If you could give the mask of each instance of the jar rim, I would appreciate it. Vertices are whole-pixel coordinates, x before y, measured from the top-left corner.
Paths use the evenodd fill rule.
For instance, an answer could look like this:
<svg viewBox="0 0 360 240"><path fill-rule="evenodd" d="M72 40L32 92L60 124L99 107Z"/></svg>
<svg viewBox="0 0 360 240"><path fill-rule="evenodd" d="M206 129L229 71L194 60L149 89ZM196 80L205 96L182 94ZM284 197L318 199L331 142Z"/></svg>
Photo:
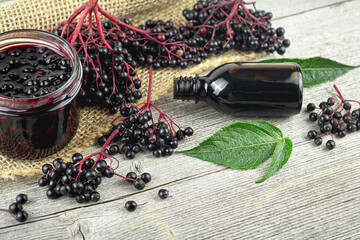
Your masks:
<svg viewBox="0 0 360 240"><path fill-rule="evenodd" d="M54 97L56 99L61 96L63 91L68 89L78 81L81 82L83 73L81 64L80 59L75 49L69 42L62 38L52 33L45 31L34 29L20 29L16 30L12 30L0 33L0 43L9 40L18 38L19 34L23 36L19 37L25 41L18 41L17 44L30 44L25 40L31 40L34 45L38 44L41 46L45 46L49 47L51 46L55 46L55 42L47 41L42 41L43 43L47 43L50 45L41 44L39 39L33 37L27 36L27 33L38 34L39 36L52 38L66 48L66 52L61 52L68 58L73 62L73 69L70 77L61 87L50 93L42 96L30 98L14 98L0 95L0 102L5 102L20 103L18 104L31 102L33 103L42 102L41 100L47 99L50 97Z"/></svg>

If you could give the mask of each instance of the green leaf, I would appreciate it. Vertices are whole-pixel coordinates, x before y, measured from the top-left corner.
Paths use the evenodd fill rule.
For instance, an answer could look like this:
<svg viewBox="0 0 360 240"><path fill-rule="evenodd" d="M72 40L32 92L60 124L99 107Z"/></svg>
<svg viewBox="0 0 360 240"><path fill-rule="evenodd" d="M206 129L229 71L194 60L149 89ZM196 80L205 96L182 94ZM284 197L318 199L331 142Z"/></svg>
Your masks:
<svg viewBox="0 0 360 240"><path fill-rule="evenodd" d="M196 147L192 149L178 152L199 159L227 166L234 169L252 169L257 167L267 159L275 152L271 165L266 175L260 182L264 181L273 175L283 167L290 157L292 146L290 139L284 138L280 129L264 121L256 120L258 121L239 121L218 131L206 140L202 142ZM286 145L283 147L280 145Z"/></svg>
<svg viewBox="0 0 360 240"><path fill-rule="evenodd" d="M269 133L274 134L274 137L283 138L283 135L280 129L273 125L265 121L261 120L235 120L235 122L241 122L248 123L259 126L260 127L268 131Z"/></svg>
<svg viewBox="0 0 360 240"><path fill-rule="evenodd" d="M287 162L292 152L293 143L292 142L289 138L285 138L279 142L278 143L273 154L272 160L269 168L267 172L263 178L259 181L255 183L260 183L266 180L272 176L280 170Z"/></svg>
<svg viewBox="0 0 360 240"><path fill-rule="evenodd" d="M327 81L331 81L345 74L351 70L360 67L358 66L350 66L339 63L330 59L319 57L315 57L311 58L293 58L273 59L261 61L262 62L291 62L299 64L302 70L303 74L303 81L304 87L310 87Z"/></svg>

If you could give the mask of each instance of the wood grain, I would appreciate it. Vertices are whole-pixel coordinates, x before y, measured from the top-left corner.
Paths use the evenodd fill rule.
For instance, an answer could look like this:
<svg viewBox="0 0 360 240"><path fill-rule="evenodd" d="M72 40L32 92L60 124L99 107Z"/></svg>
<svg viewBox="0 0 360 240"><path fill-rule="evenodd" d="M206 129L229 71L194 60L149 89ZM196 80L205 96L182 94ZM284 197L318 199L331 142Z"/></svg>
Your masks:
<svg viewBox="0 0 360 240"><path fill-rule="evenodd" d="M337 146L332 152L324 150L324 146L316 147L306 139L306 133L313 127L307 120L307 113L303 112L298 115L286 118L264 118L275 125L294 141L294 148L292 157L284 168L269 180L261 184L253 183L265 174L269 162L264 163L258 169L245 171L231 169L181 155L177 155L167 158L156 159L147 154L141 154L134 161L122 160L117 173L124 173L137 168L152 174L155 179L142 191L135 191L133 187L117 178L106 179L99 189L101 201L94 204L80 205L75 203L74 199L63 198L55 201L48 200L45 196L45 190L36 186L37 178L19 178L13 181L0 181L2 196L0 206L5 207L12 203L17 193L24 192L29 194L30 202L24 208L31 214L27 223L19 224L3 212L0 221L0 239L203 239L360 239L360 209L359 205L360 175L360 152L357 148L359 139L359 133L352 134L336 142ZM355 23L360 17L360 1L327 1L323 0L313 1L277 1L274 7L273 1L257 0L257 6L262 9L271 9L275 15L274 26L284 26L292 43L285 57L301 57L322 56L352 65L360 65L360 25ZM216 112L204 104L183 103L172 100L169 93L156 104L183 126L191 125L195 130L195 135L181 144L179 149L187 149L195 146L222 127L231 123L233 119ZM348 99L359 99L360 86L358 82L360 70L356 69L336 80L336 83ZM334 93L331 82L305 89L304 103L313 102L318 103ZM135 213L127 213L123 207L127 200L134 200L139 203L149 201L147 205L140 207ZM170 190L174 197L166 200L157 199L157 191L164 187ZM274 55L267 58L280 57ZM92 153L96 148L88 150Z"/></svg>

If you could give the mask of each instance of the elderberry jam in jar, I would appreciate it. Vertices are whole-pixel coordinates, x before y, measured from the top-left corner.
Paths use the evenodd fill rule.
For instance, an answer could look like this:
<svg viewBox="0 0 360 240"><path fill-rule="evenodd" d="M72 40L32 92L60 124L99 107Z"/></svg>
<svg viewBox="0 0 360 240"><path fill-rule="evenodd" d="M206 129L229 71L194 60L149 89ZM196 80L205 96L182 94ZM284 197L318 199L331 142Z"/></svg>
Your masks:
<svg viewBox="0 0 360 240"><path fill-rule="evenodd" d="M228 114L252 116L286 116L299 113L303 102L303 77L301 69L299 65L294 63L264 63L236 62L222 65L214 69L206 76L184 77L174 79L174 99L193 100L197 103L200 101L206 101L210 106L219 111Z"/></svg>
<svg viewBox="0 0 360 240"><path fill-rule="evenodd" d="M11 31L0 34L0 153L9 158L19 160L36 160L44 158L57 152L69 143L73 137L78 126L80 110L76 98L81 87L82 73L82 67L75 49L66 40L47 32L29 29Z"/></svg>

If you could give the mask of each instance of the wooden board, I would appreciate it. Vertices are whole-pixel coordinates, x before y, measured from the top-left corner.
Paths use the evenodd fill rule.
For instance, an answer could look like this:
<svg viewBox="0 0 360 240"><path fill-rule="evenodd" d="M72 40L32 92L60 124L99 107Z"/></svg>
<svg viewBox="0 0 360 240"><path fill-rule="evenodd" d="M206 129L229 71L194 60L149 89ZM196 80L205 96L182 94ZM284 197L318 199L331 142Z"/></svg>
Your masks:
<svg viewBox="0 0 360 240"><path fill-rule="evenodd" d="M323 147L316 147L306 139L306 132L314 127L307 119L307 114L303 112L298 115L286 118L268 118L264 119L281 128L285 136L289 136L294 142L293 154L286 166L276 175L263 184L255 184L266 172L269 162L264 163L258 169L245 171L231 169L181 155L158 159L146 154L140 154L134 161L122 160L117 172L125 174L129 171L138 168L153 175L153 181L142 191L137 191L119 178L106 179L99 189L101 201L94 204L79 205L72 199L64 198L53 201L46 199L45 190L37 186L37 178L18 178L13 181L0 180L2 194L0 206L5 208L14 201L14 197L21 192L29 194L30 202L24 206L31 216L26 223L20 224L4 213L0 213L0 239L204 239L359 239L360 213L359 197L360 183L360 153L358 149L359 133L354 133L337 142L337 147L332 151L326 151ZM284 26L292 43L285 57L301 57L322 56L352 65L360 65L360 1L321 0L313 1L293 1L283 0L275 1L257 0L258 9L271 9L275 17L273 26ZM171 99L171 94L167 94L156 104L183 126L191 125L195 130L195 135L181 144L179 149L187 149L195 146L222 127L230 124L234 119L216 112L204 104L182 103ZM336 83L348 99L359 99L360 86L359 81L359 68L336 80ZM305 89L304 104L311 102L318 103L334 94L331 82ZM150 202L135 212L129 214L123 207L127 200L134 200L139 203ZM168 188L175 197L165 200L157 199L157 191L162 188ZM277 54L267 58L279 57ZM88 151L93 152L98 149L94 148Z"/></svg>

